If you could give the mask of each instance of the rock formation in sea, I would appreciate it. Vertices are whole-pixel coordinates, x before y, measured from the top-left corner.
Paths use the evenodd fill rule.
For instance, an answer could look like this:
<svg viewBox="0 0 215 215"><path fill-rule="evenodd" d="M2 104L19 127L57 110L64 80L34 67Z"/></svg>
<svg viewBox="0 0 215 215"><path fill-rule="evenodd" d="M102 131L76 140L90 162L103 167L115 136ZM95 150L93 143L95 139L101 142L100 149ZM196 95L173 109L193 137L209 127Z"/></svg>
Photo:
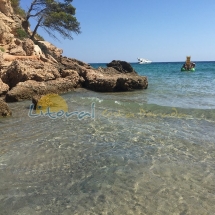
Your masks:
<svg viewBox="0 0 215 215"><path fill-rule="evenodd" d="M79 87L83 87L94 91L103 92L126 91L138 89L146 89L148 85L147 77L139 76L134 70L128 62L115 60L107 64L107 68L101 68L95 69L88 64L79 60L62 56L63 50L56 47L47 41L40 41L36 38L35 42L28 38L20 38L18 34L17 35L18 30L24 31L23 24L24 19L20 16L14 13L9 0L0 0L0 99L0 116L5 116L12 115L5 102L15 102L27 99L32 99L32 97L44 95L50 93L55 93L59 94L67 92Z"/></svg>

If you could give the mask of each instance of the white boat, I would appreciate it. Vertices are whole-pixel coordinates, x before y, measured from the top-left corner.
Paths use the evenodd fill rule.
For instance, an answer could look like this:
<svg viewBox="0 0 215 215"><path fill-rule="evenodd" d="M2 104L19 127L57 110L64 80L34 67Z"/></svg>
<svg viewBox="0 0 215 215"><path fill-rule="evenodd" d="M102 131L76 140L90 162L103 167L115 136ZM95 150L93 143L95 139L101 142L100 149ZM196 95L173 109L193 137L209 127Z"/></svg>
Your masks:
<svg viewBox="0 0 215 215"><path fill-rule="evenodd" d="M147 59L139 58L136 59L138 59L138 63L141 64L148 64L153 62Z"/></svg>

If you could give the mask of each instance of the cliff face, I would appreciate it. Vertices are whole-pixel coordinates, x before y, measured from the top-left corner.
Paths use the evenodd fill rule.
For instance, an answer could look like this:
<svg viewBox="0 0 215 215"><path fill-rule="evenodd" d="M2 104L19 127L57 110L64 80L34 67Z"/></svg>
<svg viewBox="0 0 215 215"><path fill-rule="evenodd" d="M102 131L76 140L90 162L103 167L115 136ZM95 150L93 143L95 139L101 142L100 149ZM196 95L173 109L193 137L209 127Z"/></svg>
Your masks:
<svg viewBox="0 0 215 215"><path fill-rule="evenodd" d="M84 87L96 91L104 92L121 91L125 91L137 89L146 89L148 85L148 82L146 77L139 76L127 62L121 61L114 61L107 65L109 68L100 68L96 70L89 65L81 61L75 59L64 57L62 56L63 50L56 47L47 41L33 41L28 38L20 38L18 32L25 32L26 36L30 33L30 29L26 33L22 27L23 19L21 16L14 14L13 9L10 4L10 0L0 0L0 93L1 103L0 108L4 108L4 110L0 110L0 115L6 116L10 114L7 104L2 104L5 102L13 102L31 98L49 93L58 93L58 94L70 91L78 87Z"/></svg>
<svg viewBox="0 0 215 215"><path fill-rule="evenodd" d="M7 16L9 16L13 14L13 8L11 6L11 1L9 0L1 0L0 3L0 11L6 15Z"/></svg>
<svg viewBox="0 0 215 215"><path fill-rule="evenodd" d="M16 27L18 28L17 23L13 20L13 16L14 16L13 10L11 6L10 0L0 0L0 45L3 46L10 44L13 41L14 37L13 32L15 31Z"/></svg>

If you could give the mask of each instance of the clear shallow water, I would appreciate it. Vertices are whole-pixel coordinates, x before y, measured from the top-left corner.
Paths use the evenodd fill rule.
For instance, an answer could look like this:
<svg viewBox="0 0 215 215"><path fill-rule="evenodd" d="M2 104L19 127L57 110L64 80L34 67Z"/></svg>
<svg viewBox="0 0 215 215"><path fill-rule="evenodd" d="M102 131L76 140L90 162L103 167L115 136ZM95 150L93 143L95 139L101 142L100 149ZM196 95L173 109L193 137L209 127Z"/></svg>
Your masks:
<svg viewBox="0 0 215 215"><path fill-rule="evenodd" d="M197 63L196 73L184 73L180 72L181 63L155 63L148 65L133 65L138 73L148 76L149 86L148 90L122 93L99 93L83 90L62 95L68 104L69 110L90 111L92 101L96 106L95 111L96 115L95 119L87 118L80 120L75 117L52 120L47 117L29 118L28 114L30 101L10 104L13 112L13 117L0 119L0 214L122 214L214 214L215 208L215 135L214 131L215 125L214 84L214 63Z"/></svg>
<svg viewBox="0 0 215 215"><path fill-rule="evenodd" d="M155 104L165 106L170 106L186 108L211 109L215 109L215 62L196 62L196 72L180 72L180 69L184 62L176 62L174 63L154 63L145 65L141 65L136 63L131 64L136 71L141 75L148 77L149 87L147 91L136 93L137 99L140 100L144 97L147 101L148 104ZM106 66L106 64L91 64L96 68L100 66Z"/></svg>

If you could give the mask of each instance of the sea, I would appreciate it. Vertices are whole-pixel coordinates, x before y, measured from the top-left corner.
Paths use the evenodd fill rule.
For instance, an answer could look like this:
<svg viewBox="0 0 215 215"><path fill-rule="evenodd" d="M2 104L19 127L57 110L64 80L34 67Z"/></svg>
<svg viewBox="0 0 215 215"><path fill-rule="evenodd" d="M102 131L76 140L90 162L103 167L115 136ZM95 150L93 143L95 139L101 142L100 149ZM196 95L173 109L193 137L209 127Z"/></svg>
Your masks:
<svg viewBox="0 0 215 215"><path fill-rule="evenodd" d="M53 215L118 215L122 214L137 215L215 215L215 62L196 62L196 72L183 72L179 71L184 62L170 62L154 63L144 64L130 63L140 76L147 76L149 84L147 90L137 90L129 92L100 93L84 89L80 89L60 95L66 103L71 114L52 117L48 114L35 114L30 107L32 101L26 101L9 104L14 116L0 119L0 215ZM106 67L106 64L91 64L94 68Z"/></svg>

